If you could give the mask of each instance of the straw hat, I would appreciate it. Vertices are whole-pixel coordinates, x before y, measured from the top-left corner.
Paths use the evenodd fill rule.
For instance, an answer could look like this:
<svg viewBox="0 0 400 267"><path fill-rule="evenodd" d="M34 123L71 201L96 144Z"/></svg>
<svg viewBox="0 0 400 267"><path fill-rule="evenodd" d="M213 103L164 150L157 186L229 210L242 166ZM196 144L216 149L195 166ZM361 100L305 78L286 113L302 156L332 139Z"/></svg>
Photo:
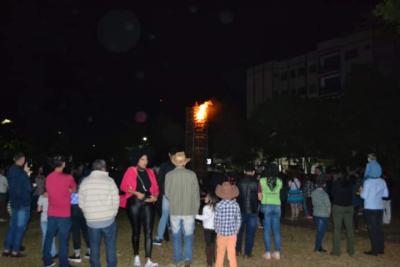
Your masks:
<svg viewBox="0 0 400 267"><path fill-rule="evenodd" d="M178 152L171 156L171 162L176 166L185 166L191 159L186 157L186 156L185 152Z"/></svg>
<svg viewBox="0 0 400 267"><path fill-rule="evenodd" d="M222 185L218 185L215 192L218 197L222 199L232 199L236 198L239 194L239 191L237 186L236 185L232 185L228 182L224 182Z"/></svg>

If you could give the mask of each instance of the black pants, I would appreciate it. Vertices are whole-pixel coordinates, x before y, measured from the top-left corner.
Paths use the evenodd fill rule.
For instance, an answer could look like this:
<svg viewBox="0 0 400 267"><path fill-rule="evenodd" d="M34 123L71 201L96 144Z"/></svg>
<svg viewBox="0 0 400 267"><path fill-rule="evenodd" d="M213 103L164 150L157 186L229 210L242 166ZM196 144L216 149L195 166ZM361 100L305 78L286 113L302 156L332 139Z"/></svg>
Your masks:
<svg viewBox="0 0 400 267"><path fill-rule="evenodd" d="M372 253L376 254L383 253L384 251L384 243L383 222L383 210L371 210L365 209L364 212L367 225L368 229L369 236L371 244L371 249Z"/></svg>
<svg viewBox="0 0 400 267"><path fill-rule="evenodd" d="M306 205L309 216L313 216L313 210L312 199L311 197L307 197L306 200Z"/></svg>
<svg viewBox="0 0 400 267"><path fill-rule="evenodd" d="M206 246L205 250L207 259L207 264L208 266L212 266L215 261L215 248L216 232L213 230L208 229L204 229L204 237L206 244Z"/></svg>
<svg viewBox="0 0 400 267"><path fill-rule="evenodd" d="M88 235L88 231L87 224L82 211L78 205L71 205L71 219L72 225L71 229L73 242L73 246L74 250L78 250L81 249L81 232L87 248L90 248L89 240Z"/></svg>
<svg viewBox="0 0 400 267"><path fill-rule="evenodd" d="M360 208L361 207L355 206L354 209L354 228L357 230L358 229L360 225L360 221L359 214L358 215Z"/></svg>
<svg viewBox="0 0 400 267"><path fill-rule="evenodd" d="M152 250L152 232L154 220L154 205L150 203L146 203L133 197L128 199L127 207L127 211L128 217L130 221L132 229L132 244L134 252L134 255L139 255L139 246L141 227L143 224L145 239L145 258L151 258Z"/></svg>
<svg viewBox="0 0 400 267"><path fill-rule="evenodd" d="M34 213L36 212L37 208L37 204L39 197L38 195L32 195L31 200L31 212Z"/></svg>
<svg viewBox="0 0 400 267"><path fill-rule="evenodd" d="M7 209L6 211L7 201L7 194L5 193L0 193L0 219L5 219L6 217Z"/></svg>
<svg viewBox="0 0 400 267"><path fill-rule="evenodd" d="M285 200L281 200L281 220L282 222L285 218L286 214L287 201Z"/></svg>

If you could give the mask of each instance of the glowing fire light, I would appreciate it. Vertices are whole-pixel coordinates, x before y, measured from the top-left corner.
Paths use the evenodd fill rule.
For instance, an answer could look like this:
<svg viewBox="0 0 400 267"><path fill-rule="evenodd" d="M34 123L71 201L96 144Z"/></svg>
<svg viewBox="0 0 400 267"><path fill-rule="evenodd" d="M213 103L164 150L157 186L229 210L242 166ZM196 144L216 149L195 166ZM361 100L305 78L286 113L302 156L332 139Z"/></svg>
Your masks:
<svg viewBox="0 0 400 267"><path fill-rule="evenodd" d="M205 123L207 119L208 115L208 108L211 106L213 106L213 104L211 101L207 101L200 105L195 104L197 105L194 107L195 117L195 121L198 123Z"/></svg>

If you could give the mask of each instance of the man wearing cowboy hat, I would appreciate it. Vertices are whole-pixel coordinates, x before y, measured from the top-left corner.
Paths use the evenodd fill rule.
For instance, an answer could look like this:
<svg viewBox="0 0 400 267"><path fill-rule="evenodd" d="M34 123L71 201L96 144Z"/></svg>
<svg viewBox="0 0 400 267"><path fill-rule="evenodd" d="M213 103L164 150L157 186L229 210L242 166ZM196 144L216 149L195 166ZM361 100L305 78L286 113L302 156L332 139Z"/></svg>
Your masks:
<svg viewBox="0 0 400 267"><path fill-rule="evenodd" d="M218 185L215 192L218 197L222 199L217 205L216 208L214 220L215 230L217 234L217 246L216 267L223 267L225 252L227 252L230 267L237 267L236 250L237 235L241 225L241 213L239 205L234 199L239 196L239 191L238 186L232 185L228 182L224 182L222 185Z"/></svg>
<svg viewBox="0 0 400 267"><path fill-rule="evenodd" d="M177 152L171 158L171 162L177 167L168 173L165 180L165 197L169 200L170 208L170 218L172 230L174 257L174 263L178 266L184 262L185 267L190 266L192 259L192 246L195 223L195 216L198 212L200 204L200 194L198 180L196 174L192 171L185 168L190 159L186 158L185 152ZM182 256L182 232L184 235L184 243L183 258Z"/></svg>

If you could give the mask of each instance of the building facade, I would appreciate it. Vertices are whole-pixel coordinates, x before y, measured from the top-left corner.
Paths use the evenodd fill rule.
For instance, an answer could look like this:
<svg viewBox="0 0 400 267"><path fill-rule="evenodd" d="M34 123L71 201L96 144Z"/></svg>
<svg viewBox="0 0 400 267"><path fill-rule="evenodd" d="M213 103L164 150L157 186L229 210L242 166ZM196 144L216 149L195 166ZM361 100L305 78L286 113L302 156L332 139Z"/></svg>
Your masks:
<svg viewBox="0 0 400 267"><path fill-rule="evenodd" d="M249 67L247 70L247 117L251 117L252 113L257 106L267 100L280 95L288 95L313 98L314 97L340 97L344 92L346 82L346 78L352 69L352 66L360 64L377 66L383 73L395 77L400 77L400 42L398 36L394 36L384 33L376 31L367 31L358 33L342 38L338 38L318 43L316 50L310 52L290 59L279 61L272 61Z"/></svg>

